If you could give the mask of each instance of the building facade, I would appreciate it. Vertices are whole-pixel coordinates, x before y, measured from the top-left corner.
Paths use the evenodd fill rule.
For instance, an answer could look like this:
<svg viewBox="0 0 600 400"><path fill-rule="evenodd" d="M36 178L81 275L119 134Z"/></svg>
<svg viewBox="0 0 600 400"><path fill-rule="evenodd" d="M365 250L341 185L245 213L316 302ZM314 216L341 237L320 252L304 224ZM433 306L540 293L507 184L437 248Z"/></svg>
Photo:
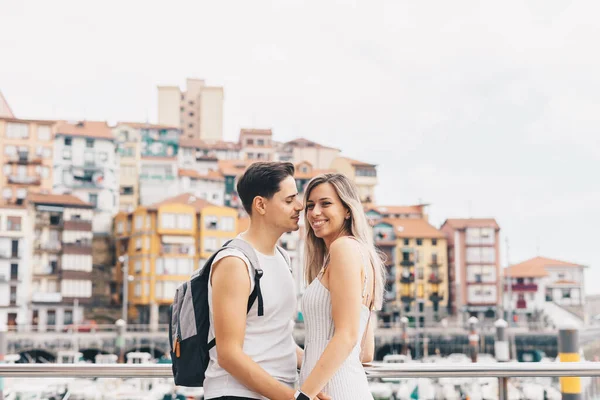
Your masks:
<svg viewBox="0 0 600 400"><path fill-rule="evenodd" d="M330 169L333 162L342 152L338 149L322 145L304 138L300 138L284 143L278 146L278 160L291 162L295 164L302 162L308 162L314 169Z"/></svg>
<svg viewBox="0 0 600 400"><path fill-rule="evenodd" d="M447 314L448 295L447 286L448 267L447 258L447 242L443 233L431 225L424 219L396 219L386 218L375 223L373 227L374 241L376 245L386 256L386 265L388 269L388 290L386 294L386 305L380 316L384 322L397 323L401 316L406 316L413 321L418 320L422 327L433 321L438 321Z"/></svg>
<svg viewBox="0 0 600 400"><path fill-rule="evenodd" d="M232 208L217 206L189 194L183 194L149 206L141 206L131 213L119 213L115 218L116 255L118 260L115 279L118 287L122 287L123 283L121 268L126 267L126 276L131 276L128 289L128 313L130 320L149 324L167 323L168 307L172 303L177 286L188 279L192 272L203 265L207 258L226 241L235 237L237 233L237 211Z"/></svg>
<svg viewBox="0 0 600 400"><path fill-rule="evenodd" d="M32 233L30 220L25 205L4 204L0 206L0 325L7 326L13 329L18 325L25 325L27 320L31 277L31 259Z"/></svg>
<svg viewBox="0 0 600 400"><path fill-rule="evenodd" d="M586 267L575 263L541 257L536 257L506 268L504 275L504 296L505 304L516 313L529 319L544 311L547 301L568 309L583 318L585 301L584 272Z"/></svg>
<svg viewBox="0 0 600 400"><path fill-rule="evenodd" d="M196 79L187 79L186 90L182 92L178 86L158 86L158 123L162 125L175 126L181 128L185 138L213 141L220 141L223 137L223 113L224 93L222 87L207 86L204 80Z"/></svg>
<svg viewBox="0 0 600 400"><path fill-rule="evenodd" d="M495 219L447 219L441 227L448 241L449 281L450 302L449 307L452 314L465 318L469 316L477 316L481 321L485 318L492 319L500 317L501 297L501 285L502 279L500 265L500 228Z"/></svg>
<svg viewBox="0 0 600 400"><path fill-rule="evenodd" d="M10 118L0 118L0 164L2 168L2 177L0 181L0 193L4 202L23 202L29 193L50 193L52 189L53 177L53 155L54 121L25 120Z"/></svg>
<svg viewBox="0 0 600 400"><path fill-rule="evenodd" d="M83 308L92 301L92 229L94 213L94 206L72 195L40 195L28 196L30 221L33 221L34 239L32 257L31 294L28 319L33 330L44 331L52 330L61 331L72 324L83 320Z"/></svg>
<svg viewBox="0 0 600 400"><path fill-rule="evenodd" d="M117 141L117 149L119 156L119 211L132 212L140 203L140 182L141 160L141 134L140 123L119 122L113 129L113 134Z"/></svg>
<svg viewBox="0 0 600 400"><path fill-rule="evenodd" d="M105 122L85 121L78 122L62 122L57 124L54 157L54 192L58 194L72 194L84 201L93 205L94 209L93 232L103 234L109 234L112 230L112 219L119 207L119 161L114 137L112 131Z"/></svg>
<svg viewBox="0 0 600 400"><path fill-rule="evenodd" d="M242 129L239 136L240 156L241 159L251 161L276 161L276 148L272 140L273 133L271 129Z"/></svg>
<svg viewBox="0 0 600 400"><path fill-rule="evenodd" d="M330 168L344 174L354 181L357 187L361 201L366 204L370 204L375 202L375 188L378 183L376 165L363 162L344 157L336 157L332 163Z"/></svg>

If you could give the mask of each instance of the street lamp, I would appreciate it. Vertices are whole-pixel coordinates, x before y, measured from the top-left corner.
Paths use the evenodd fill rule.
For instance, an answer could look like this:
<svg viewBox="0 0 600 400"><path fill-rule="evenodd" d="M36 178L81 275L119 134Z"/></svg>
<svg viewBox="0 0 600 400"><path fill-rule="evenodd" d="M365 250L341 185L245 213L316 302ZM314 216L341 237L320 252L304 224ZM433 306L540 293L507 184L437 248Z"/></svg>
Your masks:
<svg viewBox="0 0 600 400"><path fill-rule="evenodd" d="M128 290L129 282L132 282L134 279L134 277L128 274L128 266L129 256L125 255L118 258L119 261L122 265L121 269L123 274L122 278L123 282L122 295L123 293L122 304L122 321L127 325L128 315Z"/></svg>

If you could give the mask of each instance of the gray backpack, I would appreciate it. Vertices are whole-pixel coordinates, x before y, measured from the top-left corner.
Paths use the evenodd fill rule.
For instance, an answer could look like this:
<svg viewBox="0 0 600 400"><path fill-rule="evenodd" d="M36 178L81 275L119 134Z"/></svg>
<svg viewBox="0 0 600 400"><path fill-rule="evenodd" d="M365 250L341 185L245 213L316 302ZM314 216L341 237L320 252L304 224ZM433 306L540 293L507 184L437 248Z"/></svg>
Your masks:
<svg viewBox="0 0 600 400"><path fill-rule="evenodd" d="M170 307L169 314L170 327L169 334L169 339L172 363L172 368L175 384L179 386L196 387L202 387L209 361L209 351L216 345L215 338L208 342L210 324L208 300L208 282L213 261L218 253L227 248L233 248L242 252L250 262L251 268L254 272L254 288L248 299L247 312L249 312L254 303L258 298L258 316L263 316L264 312L263 298L260 286L260 280L263 275L254 249L246 242L240 239L234 239L227 242L208 259L202 268L194 272L189 281L182 284L177 288L173 303ZM278 251L282 254L290 268L289 254L277 246Z"/></svg>

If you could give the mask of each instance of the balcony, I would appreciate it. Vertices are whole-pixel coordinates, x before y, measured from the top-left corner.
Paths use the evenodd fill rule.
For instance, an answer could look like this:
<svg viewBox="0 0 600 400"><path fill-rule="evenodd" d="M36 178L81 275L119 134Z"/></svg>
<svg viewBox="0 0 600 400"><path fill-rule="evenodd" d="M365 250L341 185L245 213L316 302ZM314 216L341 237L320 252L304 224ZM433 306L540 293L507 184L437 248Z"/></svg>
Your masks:
<svg viewBox="0 0 600 400"><path fill-rule="evenodd" d="M29 164L34 165L41 165L42 161L41 157L37 156L31 156L26 152L20 152L16 155L13 155L8 158L7 162L10 164L16 164L25 165Z"/></svg>
<svg viewBox="0 0 600 400"><path fill-rule="evenodd" d="M24 176L13 174L11 174L7 176L7 180L8 184L29 185L40 185L41 183L41 178L39 175L29 176Z"/></svg>
<svg viewBox="0 0 600 400"><path fill-rule="evenodd" d="M50 252L59 252L61 249L61 245L60 241L42 241L38 239L34 242L34 246L35 250L40 250Z"/></svg>
<svg viewBox="0 0 600 400"><path fill-rule="evenodd" d="M19 258L19 254L18 252L4 251L2 252L0 252L0 259L17 259Z"/></svg>
<svg viewBox="0 0 600 400"><path fill-rule="evenodd" d="M41 292L36 292L32 293L32 302L37 303L58 303L62 301L62 296L60 292L43 293Z"/></svg>
<svg viewBox="0 0 600 400"><path fill-rule="evenodd" d="M69 221L64 221L64 230L79 231L91 231L92 229L92 222L90 221L78 220L67 220Z"/></svg>
<svg viewBox="0 0 600 400"><path fill-rule="evenodd" d="M400 282L404 284L409 284L414 282L415 280L415 276L413 272L406 271L402 271L401 275Z"/></svg>
<svg viewBox="0 0 600 400"><path fill-rule="evenodd" d="M80 243L63 243L63 254L86 255L92 255L92 249L91 242L84 242Z"/></svg>
<svg viewBox="0 0 600 400"><path fill-rule="evenodd" d="M443 296L436 292L433 292L429 297L430 301L431 301L434 303L438 303L442 301L443 300Z"/></svg>
<svg viewBox="0 0 600 400"><path fill-rule="evenodd" d="M432 284L439 284L443 282L443 277L438 273L431 273L428 278L428 282Z"/></svg>
<svg viewBox="0 0 600 400"><path fill-rule="evenodd" d="M519 283L515 284L512 284L511 290L517 292L537 292L538 288L537 284L531 283L527 284L523 283ZM509 285L505 284L505 290L508 290L508 286Z"/></svg>
<svg viewBox="0 0 600 400"><path fill-rule="evenodd" d="M410 295L402 295L401 297L401 301L404 303L409 303L415 300L415 298L413 294L408 294Z"/></svg>

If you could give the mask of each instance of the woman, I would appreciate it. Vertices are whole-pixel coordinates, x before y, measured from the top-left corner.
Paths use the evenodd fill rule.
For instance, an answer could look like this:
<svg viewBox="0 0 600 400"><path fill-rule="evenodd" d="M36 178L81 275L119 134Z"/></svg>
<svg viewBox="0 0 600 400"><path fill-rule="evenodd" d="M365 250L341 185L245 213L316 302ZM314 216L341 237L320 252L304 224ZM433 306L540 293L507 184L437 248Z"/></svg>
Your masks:
<svg viewBox="0 0 600 400"><path fill-rule="evenodd" d="M367 220L355 186L347 177L341 174L325 174L314 178L307 186L305 197L305 218L307 233L305 257L306 261L306 277L309 284L303 296L302 307L305 324L305 348L300 378L300 388L295 397L301 399L313 399L321 390L335 400L359 400L372 399L362 362L372 361L374 349L373 323L369 323L373 309L381 308L385 267L374 246Z"/></svg>

